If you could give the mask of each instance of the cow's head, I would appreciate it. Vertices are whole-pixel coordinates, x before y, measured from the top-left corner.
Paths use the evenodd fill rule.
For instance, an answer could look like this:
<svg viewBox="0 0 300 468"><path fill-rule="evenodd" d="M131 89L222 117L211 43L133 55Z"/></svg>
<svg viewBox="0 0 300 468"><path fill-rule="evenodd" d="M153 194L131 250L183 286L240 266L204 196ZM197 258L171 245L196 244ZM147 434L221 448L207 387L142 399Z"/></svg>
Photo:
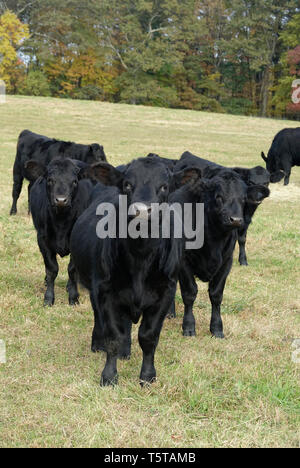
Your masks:
<svg viewBox="0 0 300 468"><path fill-rule="evenodd" d="M95 143L91 145L89 145L89 149L85 162L88 164L93 164L102 161L107 161L103 146Z"/></svg>
<svg viewBox="0 0 300 468"><path fill-rule="evenodd" d="M127 195L127 204L132 206L136 216L150 219L151 215L151 205L164 203L168 201L169 194L178 188L189 183L192 184L201 177L201 171L198 169L191 168L176 174L172 173L165 164L161 162L159 158L146 157L135 160L126 166L123 166L121 171L106 163L99 163L92 166L88 171L89 176L99 181L104 184L118 187L121 195Z"/></svg>
<svg viewBox="0 0 300 468"><path fill-rule="evenodd" d="M265 156L264 152L262 152L261 155L262 158L266 164L266 168L270 174L270 181L271 183L275 183L279 182L284 178L285 174L280 168L279 162L276 157L271 157L273 156L268 155L268 157Z"/></svg>
<svg viewBox="0 0 300 468"><path fill-rule="evenodd" d="M263 185L255 185L247 186L239 176L239 175L232 171L225 170L218 173L218 175L211 179L212 184L212 188L210 192L210 205L209 209L212 214L219 225L226 230L234 229L243 227L244 223L244 208L247 203L258 204L262 202L264 198L268 197L270 193L269 189Z"/></svg>
<svg viewBox="0 0 300 468"><path fill-rule="evenodd" d="M47 195L51 206L58 210L69 209L71 206L78 189L78 184L80 179L86 176L87 165L79 161L72 160L67 158L59 158L51 161L47 167L35 160L28 161L25 165L26 174L32 181L40 178L40 181L45 180L46 184Z"/></svg>

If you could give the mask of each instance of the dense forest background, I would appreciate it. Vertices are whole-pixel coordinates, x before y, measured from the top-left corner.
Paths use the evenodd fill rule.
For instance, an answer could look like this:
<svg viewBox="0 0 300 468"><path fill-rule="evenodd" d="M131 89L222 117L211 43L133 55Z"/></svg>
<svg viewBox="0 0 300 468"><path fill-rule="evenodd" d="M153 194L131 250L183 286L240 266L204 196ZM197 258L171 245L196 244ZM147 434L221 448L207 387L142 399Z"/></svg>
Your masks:
<svg viewBox="0 0 300 468"><path fill-rule="evenodd" d="M0 0L0 78L6 82L8 93L79 99L85 99L251 115L300 119L300 9L298 0L124 0Z"/></svg>

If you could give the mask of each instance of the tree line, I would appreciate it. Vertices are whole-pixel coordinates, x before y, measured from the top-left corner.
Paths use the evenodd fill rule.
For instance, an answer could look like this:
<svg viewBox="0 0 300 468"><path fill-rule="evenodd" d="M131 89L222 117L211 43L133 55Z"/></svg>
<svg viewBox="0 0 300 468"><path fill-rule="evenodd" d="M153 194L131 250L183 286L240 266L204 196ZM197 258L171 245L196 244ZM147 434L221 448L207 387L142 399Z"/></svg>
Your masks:
<svg viewBox="0 0 300 468"><path fill-rule="evenodd" d="M0 78L5 81L9 93L79 99L85 99L251 115L298 119L300 108L296 85L300 74L300 12L298 0L87 0L0 0Z"/></svg>

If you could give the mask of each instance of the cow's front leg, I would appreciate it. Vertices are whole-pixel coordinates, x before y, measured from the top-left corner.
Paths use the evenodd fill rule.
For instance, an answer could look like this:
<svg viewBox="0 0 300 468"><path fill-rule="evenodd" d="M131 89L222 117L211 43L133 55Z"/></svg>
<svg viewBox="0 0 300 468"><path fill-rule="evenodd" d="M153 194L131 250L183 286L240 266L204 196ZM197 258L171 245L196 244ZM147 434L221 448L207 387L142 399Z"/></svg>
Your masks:
<svg viewBox="0 0 300 468"><path fill-rule="evenodd" d="M108 294L104 294L98 293L98 307L100 311L100 321L103 317L103 329L104 343L106 354L106 363L101 376L100 385L103 386L115 385L118 383L117 360L122 350L122 346L126 340L128 333L128 328L124 326L122 311L121 311L116 303L117 299L115 300Z"/></svg>
<svg viewBox="0 0 300 468"><path fill-rule="evenodd" d="M286 186L289 184L291 172L292 164L292 162L289 156L285 155L282 158L282 168L285 174L284 181L284 185Z"/></svg>
<svg viewBox="0 0 300 468"><path fill-rule="evenodd" d="M76 270L71 256L70 261L68 267L68 272L69 278L67 286L67 290L69 295L69 303L71 306L79 304L79 295L77 285L77 279Z"/></svg>
<svg viewBox="0 0 300 468"><path fill-rule="evenodd" d="M138 335L139 343L143 352L143 359L140 377L140 382L142 386L152 383L156 380L156 370L154 364L155 351L158 344L160 334L164 320L175 298L176 286L175 282L168 290L159 304L149 308L144 312Z"/></svg>
<svg viewBox="0 0 300 468"><path fill-rule="evenodd" d="M285 176L284 180L284 184L285 186L289 185L291 172L290 170Z"/></svg>
<svg viewBox="0 0 300 468"><path fill-rule="evenodd" d="M52 306L55 300L54 287L55 280L58 274L58 264L56 258L56 253L51 250L42 236L38 236L38 244L43 257L45 266L46 274L45 283L47 288L44 297L44 306Z"/></svg>
<svg viewBox="0 0 300 468"><path fill-rule="evenodd" d="M224 338L223 328L223 324L221 316L221 305L223 298L223 293L227 277L230 271L232 264L232 256L222 267L215 277L209 282L209 295L212 307L210 327L211 334L217 338Z"/></svg>

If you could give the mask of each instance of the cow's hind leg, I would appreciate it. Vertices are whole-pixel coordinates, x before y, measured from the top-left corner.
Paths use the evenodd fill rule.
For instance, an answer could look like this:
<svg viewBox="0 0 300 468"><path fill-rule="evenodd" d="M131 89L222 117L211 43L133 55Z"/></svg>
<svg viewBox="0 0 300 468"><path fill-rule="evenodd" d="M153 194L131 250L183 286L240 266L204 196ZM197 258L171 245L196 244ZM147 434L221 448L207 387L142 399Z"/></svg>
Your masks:
<svg viewBox="0 0 300 468"><path fill-rule="evenodd" d="M248 227L247 228L239 230L238 233L239 254L239 261L240 265L244 266L248 266L246 251L245 245L246 246L247 233Z"/></svg>
<svg viewBox="0 0 300 468"><path fill-rule="evenodd" d="M182 327L183 332L183 336L196 336L195 319L193 312L193 306L196 299L198 290L196 282L192 273L188 269L186 265L184 265L181 270L179 275L179 279L182 297L184 305L184 315Z"/></svg>
<svg viewBox="0 0 300 468"><path fill-rule="evenodd" d="M94 326L92 336L91 351L95 353L97 352L106 351L104 340L104 335L103 330L104 328L103 319L96 294L95 289L97 288L93 288L90 293L90 298L94 313Z"/></svg>
<svg viewBox="0 0 300 468"><path fill-rule="evenodd" d="M119 353L118 354L118 358L124 360L129 360L131 355L131 339L132 323L131 319L127 316L126 315L122 317L122 341L120 347Z"/></svg>
<svg viewBox="0 0 300 468"><path fill-rule="evenodd" d="M31 189L34 184L34 182L30 182L28 186L28 216L31 212L30 203L30 197Z"/></svg>
<svg viewBox="0 0 300 468"><path fill-rule="evenodd" d="M175 300L174 300L167 314L167 318L170 319L176 318L176 311Z"/></svg>

